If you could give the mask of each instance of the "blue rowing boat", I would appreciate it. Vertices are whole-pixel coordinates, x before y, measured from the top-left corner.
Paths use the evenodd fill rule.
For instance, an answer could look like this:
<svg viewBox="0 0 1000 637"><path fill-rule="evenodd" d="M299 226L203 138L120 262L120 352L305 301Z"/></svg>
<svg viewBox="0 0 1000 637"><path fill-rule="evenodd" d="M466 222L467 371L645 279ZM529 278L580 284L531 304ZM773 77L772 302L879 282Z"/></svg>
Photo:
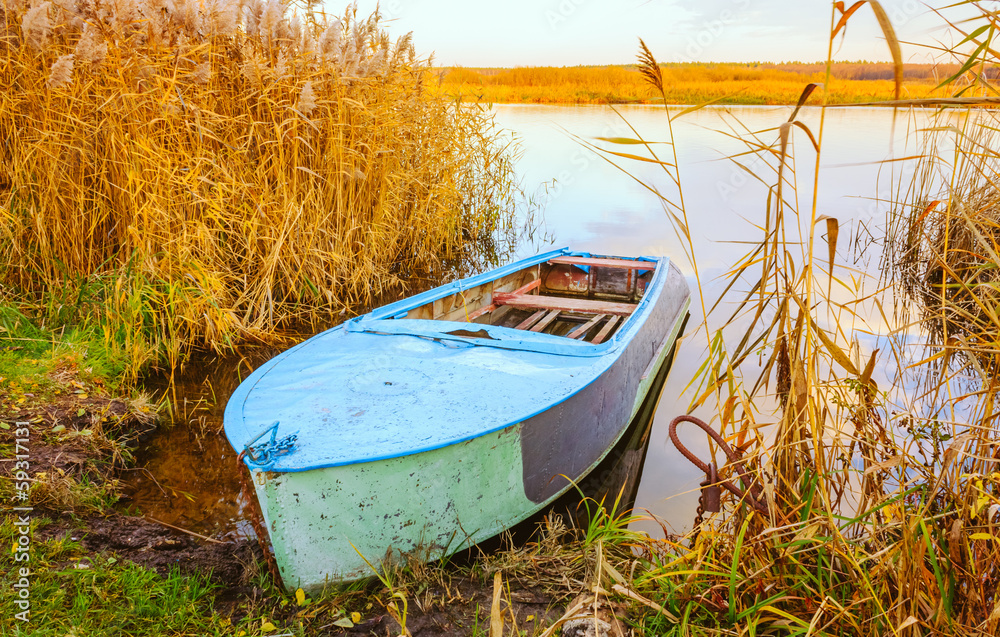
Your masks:
<svg viewBox="0 0 1000 637"><path fill-rule="evenodd" d="M688 311L689 291L683 276L668 258L630 258L597 256L563 249L542 254L381 307L304 341L261 366L238 387L225 409L225 435L246 464L285 587L316 592L329 583L366 577L395 551L434 560L498 534L547 506L597 466L624 434L667 362Z"/></svg>

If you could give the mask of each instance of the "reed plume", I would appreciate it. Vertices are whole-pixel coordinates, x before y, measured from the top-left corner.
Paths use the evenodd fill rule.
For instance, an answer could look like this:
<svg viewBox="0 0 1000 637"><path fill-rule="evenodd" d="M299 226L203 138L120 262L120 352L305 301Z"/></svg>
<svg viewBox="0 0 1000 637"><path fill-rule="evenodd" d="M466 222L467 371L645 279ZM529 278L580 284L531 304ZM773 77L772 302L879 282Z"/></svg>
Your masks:
<svg viewBox="0 0 1000 637"><path fill-rule="evenodd" d="M50 2L43 2L30 9L24 14L21 25L24 40L26 44L38 52L48 46L51 36L52 26L49 18Z"/></svg>
<svg viewBox="0 0 1000 637"><path fill-rule="evenodd" d="M302 114L308 117L316 107L315 99L316 97L311 82L306 82L299 96L298 109Z"/></svg>
<svg viewBox="0 0 1000 637"><path fill-rule="evenodd" d="M98 65L104 61L107 56L107 45L99 31L98 31L89 24L85 24L83 28L82 34L74 50L75 61L83 64Z"/></svg>
<svg viewBox="0 0 1000 637"><path fill-rule="evenodd" d="M57 88L65 85L71 82L74 63L74 54L69 54L58 57L51 67L49 78L45 81L48 88Z"/></svg>

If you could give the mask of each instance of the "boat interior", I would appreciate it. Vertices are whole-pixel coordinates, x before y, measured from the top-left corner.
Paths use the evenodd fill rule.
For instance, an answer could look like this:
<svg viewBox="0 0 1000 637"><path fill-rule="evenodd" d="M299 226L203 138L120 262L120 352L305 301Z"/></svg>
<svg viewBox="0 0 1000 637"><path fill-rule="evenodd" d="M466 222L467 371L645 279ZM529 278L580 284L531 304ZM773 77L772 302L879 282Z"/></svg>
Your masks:
<svg viewBox="0 0 1000 637"><path fill-rule="evenodd" d="M598 344L610 338L636 308L654 274L656 262L630 259L564 255L408 310L405 318L465 322L545 333ZM480 336L471 325L469 329L449 333L458 336Z"/></svg>

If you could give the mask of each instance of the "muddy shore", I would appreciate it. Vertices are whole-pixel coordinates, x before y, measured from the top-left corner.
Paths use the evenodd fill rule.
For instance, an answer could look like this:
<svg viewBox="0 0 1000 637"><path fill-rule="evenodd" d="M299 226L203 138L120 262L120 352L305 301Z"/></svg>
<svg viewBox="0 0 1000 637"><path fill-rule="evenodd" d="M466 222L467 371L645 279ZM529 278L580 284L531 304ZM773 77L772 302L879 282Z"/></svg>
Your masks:
<svg viewBox="0 0 1000 637"><path fill-rule="evenodd" d="M159 425L155 408L148 400L114 397L101 380L71 364L40 377L0 378L0 470L4 500L30 510L32 551L49 557L35 560L32 575L37 582L90 570L109 576L130 563L155 572L159 578L205 582L207 591L195 604L204 617L206 633L243 635L292 634L327 635L354 634L435 636L488 633L492 614L526 634L539 634L561 617L571 599L587 587L580 577L580 556L559 545L559 537L571 533L560 526L543 538L547 550L540 552L538 543L490 554L470 552L439 565L400 565L390 588L378 580L334 590L312 601L280 592L270 580L259 544L254 539L212 538L151 519L119 496L142 467L134 467L133 450ZM60 614L64 610L36 599L32 611L34 618ZM18 501L18 486L28 477L28 501ZM496 591L494 574L503 571L501 591ZM27 464L17 464L19 450L27 453ZM2 560L14 567L10 553Z"/></svg>

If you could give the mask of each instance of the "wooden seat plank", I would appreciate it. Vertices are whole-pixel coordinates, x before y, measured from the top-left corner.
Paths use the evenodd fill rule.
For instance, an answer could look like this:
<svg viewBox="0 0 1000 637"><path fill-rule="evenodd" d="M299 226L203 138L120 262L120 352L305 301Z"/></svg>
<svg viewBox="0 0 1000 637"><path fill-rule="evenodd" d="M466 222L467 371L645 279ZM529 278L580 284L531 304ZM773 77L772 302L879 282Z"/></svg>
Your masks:
<svg viewBox="0 0 1000 637"><path fill-rule="evenodd" d="M530 331L537 332L541 332L553 322L559 314L561 310L552 310L547 313L545 317L536 324L530 328Z"/></svg>
<svg viewBox="0 0 1000 637"><path fill-rule="evenodd" d="M567 336L568 338L575 339L583 337L598 323L608 316L605 314L598 314L587 322L571 331Z"/></svg>
<svg viewBox="0 0 1000 637"><path fill-rule="evenodd" d="M616 323L619 321L620 316L613 316L601 329L591 342L594 344L599 344L604 341L611 332Z"/></svg>
<svg viewBox="0 0 1000 637"><path fill-rule="evenodd" d="M544 310L539 310L523 321L514 327L516 329L525 330L529 328L544 317L547 312Z"/></svg>
<svg viewBox="0 0 1000 637"><path fill-rule="evenodd" d="M494 303L468 314L467 321L471 322L480 316L498 309L499 305ZM539 279L535 279L511 293L516 294L526 294L540 286L541 280Z"/></svg>
<svg viewBox="0 0 1000 637"><path fill-rule="evenodd" d="M467 321L471 322L480 316L498 309L499 306L496 304L490 304L471 313L467 315Z"/></svg>
<svg viewBox="0 0 1000 637"><path fill-rule="evenodd" d="M621 259L614 259L590 257L560 256L549 260L549 264L566 264L603 267L622 268L637 270L655 270L656 262Z"/></svg>
<svg viewBox="0 0 1000 637"><path fill-rule="evenodd" d="M637 308L636 304L612 302L596 300L534 295L502 294L494 294L493 300L495 304L504 305L527 309L539 309L596 314L600 313L621 316L629 316Z"/></svg>
<svg viewBox="0 0 1000 637"><path fill-rule="evenodd" d="M512 292L512 294L526 294L531 291L539 287L541 283L541 279L535 279Z"/></svg>

